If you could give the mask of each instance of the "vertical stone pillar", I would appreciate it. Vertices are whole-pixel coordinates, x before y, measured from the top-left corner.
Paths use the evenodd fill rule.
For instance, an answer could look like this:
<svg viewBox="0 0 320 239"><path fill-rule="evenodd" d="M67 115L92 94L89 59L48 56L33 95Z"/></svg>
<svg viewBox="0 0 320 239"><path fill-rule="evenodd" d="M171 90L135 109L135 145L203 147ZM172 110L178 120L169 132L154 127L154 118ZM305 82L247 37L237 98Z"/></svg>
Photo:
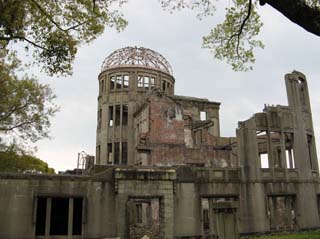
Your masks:
<svg viewBox="0 0 320 239"><path fill-rule="evenodd" d="M292 107L294 115L294 129L293 150L295 165L298 171L300 183L299 183L296 197L297 221L299 228L303 229L317 227L319 226L320 222L318 213L313 213L318 210L316 193L314 183L312 183L313 177L312 173L313 165L318 165L317 159L316 155L312 153L310 155L310 149L308 143L308 134L312 136L311 143L314 144L314 137L310 104L307 84L305 76L301 73L296 71L285 75L285 79L289 106ZM318 166L313 169L318 171Z"/></svg>
<svg viewBox="0 0 320 239"><path fill-rule="evenodd" d="M238 153L243 174L241 183L240 206L240 213L241 223L240 227L241 229L240 233L261 232L269 230L269 225L266 210L266 199L264 191L264 186L261 182L261 177L260 173L261 169L261 164L259 159L255 119L254 117L244 122L240 123L237 131L238 147Z"/></svg>

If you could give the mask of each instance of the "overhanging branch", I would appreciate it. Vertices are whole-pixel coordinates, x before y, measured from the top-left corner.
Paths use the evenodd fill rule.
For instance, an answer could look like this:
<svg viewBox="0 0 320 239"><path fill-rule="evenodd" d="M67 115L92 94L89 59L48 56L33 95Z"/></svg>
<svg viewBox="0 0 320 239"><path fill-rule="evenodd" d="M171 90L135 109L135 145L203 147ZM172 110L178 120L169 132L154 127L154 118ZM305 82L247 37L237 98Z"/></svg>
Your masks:
<svg viewBox="0 0 320 239"><path fill-rule="evenodd" d="M227 44L227 48L229 48L230 41L234 38L237 37L237 44L236 48L237 54L240 59L242 59L239 53L240 38L243 32L243 30L246 24L250 17L252 8L252 0L249 0L248 8L246 17L244 19L241 24L239 29L238 32L234 33L228 40Z"/></svg>
<svg viewBox="0 0 320 239"><path fill-rule="evenodd" d="M306 3L306 0L260 0L260 5L263 5L267 4L271 6L280 12L286 17L293 22L305 29L305 30L318 36L320 36L320 9L318 8L312 7Z"/></svg>

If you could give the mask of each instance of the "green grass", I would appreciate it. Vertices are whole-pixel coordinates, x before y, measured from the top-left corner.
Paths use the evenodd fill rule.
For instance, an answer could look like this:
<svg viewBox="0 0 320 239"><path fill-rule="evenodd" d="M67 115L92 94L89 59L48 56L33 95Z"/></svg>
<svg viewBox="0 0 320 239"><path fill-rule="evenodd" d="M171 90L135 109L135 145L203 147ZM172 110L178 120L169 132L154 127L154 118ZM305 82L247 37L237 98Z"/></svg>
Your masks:
<svg viewBox="0 0 320 239"><path fill-rule="evenodd" d="M266 236L254 237L248 237L248 239L320 239L320 231L316 231L318 232L307 232L282 234ZM243 239L246 238L245 236Z"/></svg>

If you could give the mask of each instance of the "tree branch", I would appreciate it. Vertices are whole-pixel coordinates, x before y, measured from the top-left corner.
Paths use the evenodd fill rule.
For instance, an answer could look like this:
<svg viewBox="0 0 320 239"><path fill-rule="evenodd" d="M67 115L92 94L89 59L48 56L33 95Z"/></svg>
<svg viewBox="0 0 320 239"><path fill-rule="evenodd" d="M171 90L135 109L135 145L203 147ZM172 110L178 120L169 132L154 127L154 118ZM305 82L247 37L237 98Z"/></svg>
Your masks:
<svg viewBox="0 0 320 239"><path fill-rule="evenodd" d="M70 30L75 30L80 26L84 24L89 21L84 21L80 23L76 24L65 29L60 26L60 24L53 20L53 19L47 12L38 2L34 0L29 0L34 3L41 12L48 18L50 22L54 24L60 31L62 31L66 32ZM95 9L95 1L93 1L93 5Z"/></svg>
<svg viewBox="0 0 320 239"><path fill-rule="evenodd" d="M30 125L36 121L26 121L17 125L15 125L11 127L7 128L3 127L0 127L0 131L9 131L14 129L17 128L21 127L25 125L30 124Z"/></svg>
<svg viewBox="0 0 320 239"><path fill-rule="evenodd" d="M0 40L3 40L8 42L12 40L18 39L19 40L23 40L27 42L35 47L39 48L43 50L48 50L48 49L28 39L22 36L12 36L6 37L0 36Z"/></svg>
<svg viewBox="0 0 320 239"><path fill-rule="evenodd" d="M320 36L320 9L312 7L307 4L305 0L260 0L260 5L268 4L280 12L286 17L293 22L305 29L305 30L318 36Z"/></svg>
<svg viewBox="0 0 320 239"><path fill-rule="evenodd" d="M29 0L34 3L39 10L48 18L50 22L54 24L59 30L64 31L65 31L58 23L54 21L52 17L48 14L48 12L44 9L43 8L38 2L34 0Z"/></svg>
<svg viewBox="0 0 320 239"><path fill-rule="evenodd" d="M230 41L235 37L237 37L237 44L236 48L237 54L240 59L242 59L239 53L239 47L240 41L240 37L243 31L245 25L249 18L250 18L252 6L252 0L249 0L248 9L247 15L246 16L242 22L240 26L239 31L232 35L228 40L227 44L227 48L229 48Z"/></svg>
<svg viewBox="0 0 320 239"><path fill-rule="evenodd" d="M0 116L0 122L5 120L9 118L13 113L19 110L21 110L26 107L30 105L32 103L28 102L22 105L18 106L17 106L10 110L9 112L2 116Z"/></svg>

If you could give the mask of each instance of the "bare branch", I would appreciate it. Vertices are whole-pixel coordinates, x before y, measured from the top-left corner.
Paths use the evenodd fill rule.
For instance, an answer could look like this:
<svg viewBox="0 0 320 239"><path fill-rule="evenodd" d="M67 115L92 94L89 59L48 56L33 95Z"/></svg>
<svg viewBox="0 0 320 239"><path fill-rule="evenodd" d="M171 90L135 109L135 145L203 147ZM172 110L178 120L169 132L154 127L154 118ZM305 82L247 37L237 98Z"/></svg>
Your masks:
<svg viewBox="0 0 320 239"><path fill-rule="evenodd" d="M51 16L47 13L47 11L43 9L43 8L37 1L33 0L28 0L35 4L38 9L47 17L49 21L55 25L59 30L64 31L65 31L58 23L53 20Z"/></svg>
<svg viewBox="0 0 320 239"><path fill-rule="evenodd" d="M246 23L249 19L251 14L252 4L252 0L249 0L248 9L247 15L246 16L242 22L240 26L239 31L233 34L228 40L227 44L227 48L229 48L230 42L234 37L237 37L237 42L236 51L239 58L243 61L243 60L240 54L239 53L240 38Z"/></svg>
<svg viewBox="0 0 320 239"><path fill-rule="evenodd" d="M32 125L30 124L35 123L35 121L26 121L21 123L17 125L15 125L13 126L8 128L2 127L0 127L0 131L10 131L16 128L19 128L25 125L29 125L27 124Z"/></svg>

